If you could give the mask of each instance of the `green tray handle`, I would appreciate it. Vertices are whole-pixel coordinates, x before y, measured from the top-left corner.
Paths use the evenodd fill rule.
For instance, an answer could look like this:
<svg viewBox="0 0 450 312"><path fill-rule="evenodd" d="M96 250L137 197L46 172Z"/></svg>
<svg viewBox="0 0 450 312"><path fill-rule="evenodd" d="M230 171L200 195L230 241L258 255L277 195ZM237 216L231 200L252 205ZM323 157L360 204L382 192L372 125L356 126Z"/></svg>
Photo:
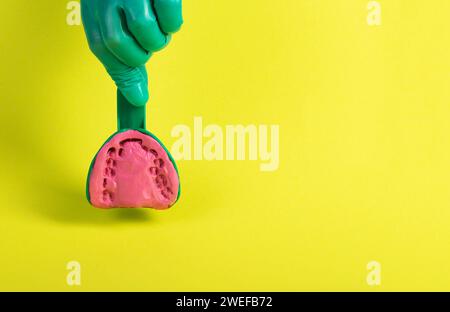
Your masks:
<svg viewBox="0 0 450 312"><path fill-rule="evenodd" d="M117 114L118 130L129 129L146 129L146 105L136 106L130 103L123 95L118 89L117 91Z"/></svg>

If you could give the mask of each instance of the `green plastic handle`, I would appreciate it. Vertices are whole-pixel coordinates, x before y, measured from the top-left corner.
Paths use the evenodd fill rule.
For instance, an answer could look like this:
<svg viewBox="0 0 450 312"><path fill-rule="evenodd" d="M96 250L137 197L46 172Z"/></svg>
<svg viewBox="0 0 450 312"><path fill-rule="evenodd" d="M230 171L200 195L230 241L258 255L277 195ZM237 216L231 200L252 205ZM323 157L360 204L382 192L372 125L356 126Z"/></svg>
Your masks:
<svg viewBox="0 0 450 312"><path fill-rule="evenodd" d="M129 129L134 129L136 130L141 129L146 130L146 105L138 106L131 104L121 92L118 88L117 93L117 116L118 130Z"/></svg>

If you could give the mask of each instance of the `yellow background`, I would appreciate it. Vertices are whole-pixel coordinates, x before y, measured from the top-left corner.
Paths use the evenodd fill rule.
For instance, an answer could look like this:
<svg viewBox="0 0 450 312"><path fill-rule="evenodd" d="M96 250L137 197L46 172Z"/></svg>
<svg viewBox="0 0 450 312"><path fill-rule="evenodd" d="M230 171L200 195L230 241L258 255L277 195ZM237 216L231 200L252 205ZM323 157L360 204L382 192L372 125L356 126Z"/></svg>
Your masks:
<svg viewBox="0 0 450 312"><path fill-rule="evenodd" d="M148 108L148 126L169 148L175 140L169 134L176 124L192 125L194 116L202 116L204 124L278 124L280 128L280 166L277 172L259 172L259 161L179 161L183 187L181 201L170 211L136 210L101 211L90 207L84 196L85 178L92 156L116 127L115 94L113 83L87 47L82 27L66 25L66 1L43 0L39 1L16 0L4 3L0 23L1 152L0 157L0 290L153 290L163 291L236 290L356 290L360 291L395 290L450 290L450 40L450 0L382 0L382 26L367 26L367 0L227 0L184 0L185 25L166 50L154 56L149 63L151 99ZM66 263L72 260L81 262L82 286L71 287L66 284ZM382 285L373 287L366 285L367 264L371 259L381 263Z"/></svg>

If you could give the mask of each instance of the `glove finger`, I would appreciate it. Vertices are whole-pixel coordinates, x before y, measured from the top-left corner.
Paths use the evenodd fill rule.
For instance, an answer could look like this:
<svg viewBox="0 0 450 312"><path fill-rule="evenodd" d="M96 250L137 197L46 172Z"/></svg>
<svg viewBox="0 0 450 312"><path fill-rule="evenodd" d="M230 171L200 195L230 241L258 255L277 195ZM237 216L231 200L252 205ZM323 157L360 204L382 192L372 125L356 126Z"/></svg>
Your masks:
<svg viewBox="0 0 450 312"><path fill-rule="evenodd" d="M165 47L170 40L170 35L164 34L161 30L154 12L149 0L127 0L127 4L123 7L125 14L128 28L135 38L144 49L151 52L155 52Z"/></svg>
<svg viewBox="0 0 450 312"><path fill-rule="evenodd" d="M183 23L182 10L182 0L152 0L155 11L161 30L167 34L173 33L179 30Z"/></svg>
<svg viewBox="0 0 450 312"><path fill-rule="evenodd" d="M142 68L129 66L120 61L115 55L113 55L105 45L99 28L93 17L92 11L88 6L88 1L81 1L82 17L85 31L88 43L91 50L104 66L111 77L119 89L129 102L137 106L145 105L149 98L148 91L148 86L146 73L142 72Z"/></svg>
<svg viewBox="0 0 450 312"><path fill-rule="evenodd" d="M120 60L125 64L131 67L137 67L145 64L151 56L151 53L145 51L133 37L126 28L125 16L122 10L118 7L112 6L106 1L102 1L100 4L99 14L104 18L99 18L98 22L103 40L107 48Z"/></svg>

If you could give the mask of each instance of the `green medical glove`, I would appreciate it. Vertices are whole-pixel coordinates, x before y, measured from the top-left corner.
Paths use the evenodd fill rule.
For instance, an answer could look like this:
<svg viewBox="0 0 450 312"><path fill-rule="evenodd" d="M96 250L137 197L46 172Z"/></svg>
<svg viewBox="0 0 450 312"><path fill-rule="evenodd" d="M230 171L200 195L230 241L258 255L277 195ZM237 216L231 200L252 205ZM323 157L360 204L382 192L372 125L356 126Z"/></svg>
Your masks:
<svg viewBox="0 0 450 312"><path fill-rule="evenodd" d="M178 30L183 23L181 0L81 0L81 8L83 24L90 49L97 57L101 61L123 95L130 103L136 106L144 106L148 100L148 93L147 76L145 65L153 53L165 47L170 40L170 35Z"/></svg>

